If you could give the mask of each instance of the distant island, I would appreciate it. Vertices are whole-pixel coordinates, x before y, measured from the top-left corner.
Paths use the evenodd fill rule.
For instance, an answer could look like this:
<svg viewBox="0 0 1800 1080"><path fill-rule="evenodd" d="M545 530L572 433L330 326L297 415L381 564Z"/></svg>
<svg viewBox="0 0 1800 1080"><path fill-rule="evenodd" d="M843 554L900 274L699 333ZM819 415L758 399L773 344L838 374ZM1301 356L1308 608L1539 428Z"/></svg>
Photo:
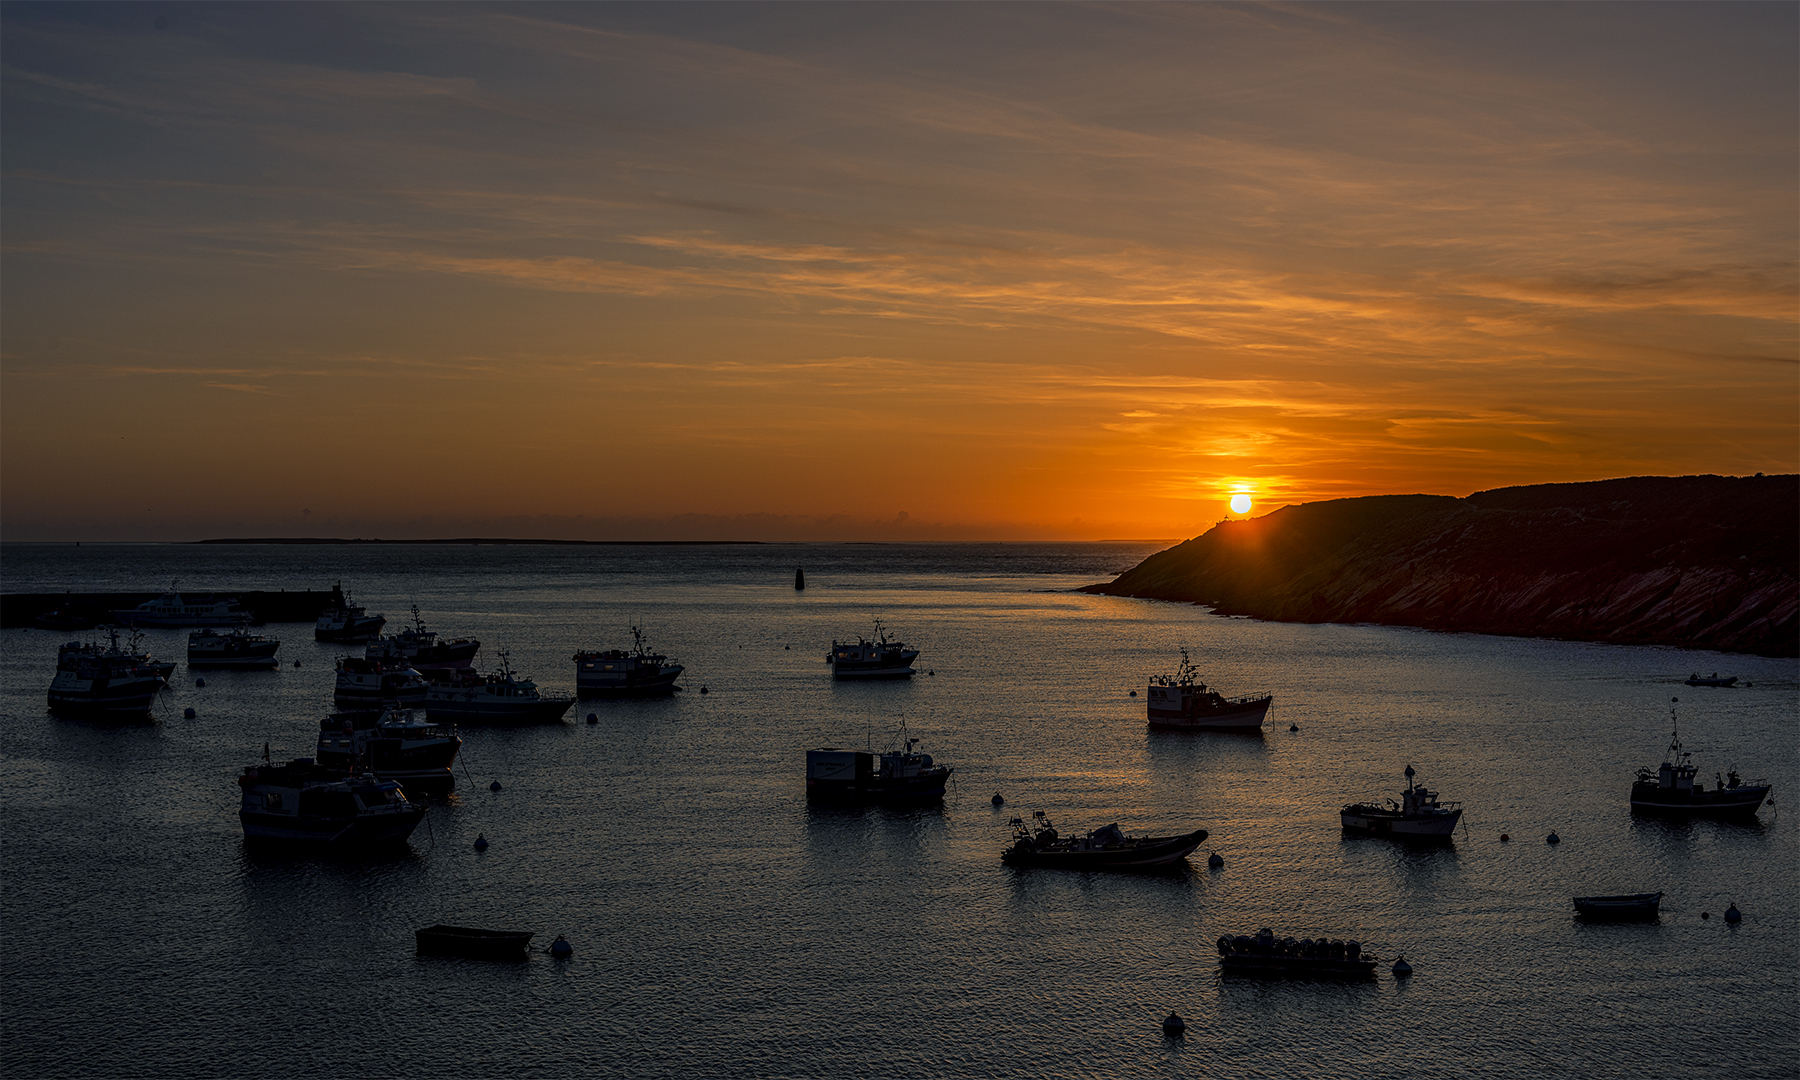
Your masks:
<svg viewBox="0 0 1800 1080"><path fill-rule="evenodd" d="M1800 475L1644 477L1493 489L1468 496L1396 495L1341 499L1289 506L1261 518L1222 522L1206 533L1146 559L1111 582L1086 586L1085 592L1203 604L1221 614L1294 622L1371 623L1449 631L1682 647L1785 657L1800 655Z"/></svg>
<svg viewBox="0 0 1800 1080"><path fill-rule="evenodd" d="M741 540L579 540L555 539L477 538L402 539L264 537L260 538L217 538L192 541L197 544L245 545L557 545L580 546L666 546L755 545L764 542Z"/></svg>

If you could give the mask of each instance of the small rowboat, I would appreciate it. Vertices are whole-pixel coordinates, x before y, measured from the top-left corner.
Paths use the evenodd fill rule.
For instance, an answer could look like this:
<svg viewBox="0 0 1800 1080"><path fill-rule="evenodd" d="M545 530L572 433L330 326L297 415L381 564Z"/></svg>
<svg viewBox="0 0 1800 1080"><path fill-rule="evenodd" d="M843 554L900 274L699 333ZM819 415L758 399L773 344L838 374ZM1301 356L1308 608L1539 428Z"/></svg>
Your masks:
<svg viewBox="0 0 1800 1080"><path fill-rule="evenodd" d="M1589 919L1614 920L1656 919L1659 915L1659 905L1663 892L1604 896L1573 897L1573 902L1579 915Z"/></svg>
<svg viewBox="0 0 1800 1080"><path fill-rule="evenodd" d="M526 959L532 933L490 930L440 924L415 930L416 950L420 955L447 955L483 959Z"/></svg>

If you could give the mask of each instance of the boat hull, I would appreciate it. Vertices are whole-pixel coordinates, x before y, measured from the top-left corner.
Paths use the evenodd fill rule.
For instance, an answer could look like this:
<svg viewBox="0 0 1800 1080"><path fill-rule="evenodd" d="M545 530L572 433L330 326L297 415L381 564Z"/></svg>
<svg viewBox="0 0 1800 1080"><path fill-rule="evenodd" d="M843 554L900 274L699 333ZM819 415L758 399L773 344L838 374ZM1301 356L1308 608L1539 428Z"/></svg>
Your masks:
<svg viewBox="0 0 1800 1080"><path fill-rule="evenodd" d="M1408 815L1367 806L1343 809L1340 816L1343 829L1350 833L1406 839L1445 839L1452 835L1460 820L1463 811L1458 809L1439 814L1421 815Z"/></svg>
<svg viewBox="0 0 1800 1080"><path fill-rule="evenodd" d="M833 678L840 680L869 680L910 678L917 673L909 664L897 666L890 664L866 665L839 663L833 665Z"/></svg>
<svg viewBox="0 0 1800 1080"><path fill-rule="evenodd" d="M329 624L315 626L315 640L333 642L365 642L373 640L379 636L387 621L382 615L346 620L332 620Z"/></svg>
<svg viewBox="0 0 1800 1080"><path fill-rule="evenodd" d="M472 724L520 724L556 722L561 720L575 704L573 698L489 702L460 700L429 694L425 703L426 714L434 721L449 721Z"/></svg>
<svg viewBox="0 0 1800 1080"><path fill-rule="evenodd" d="M1687 818L1692 817L1741 818L1754 816L1767 798L1772 787L1768 785L1746 785L1721 791L1688 792L1661 788L1655 783L1633 785L1630 802L1633 813L1655 816Z"/></svg>
<svg viewBox="0 0 1800 1080"><path fill-rule="evenodd" d="M374 846L404 842L424 817L425 807L407 812L354 818L304 818L240 810L240 820L246 839L290 842L325 843L346 846Z"/></svg>
<svg viewBox="0 0 1800 1080"><path fill-rule="evenodd" d="M1664 894L1659 892L1651 894L1635 894L1607 896L1574 897L1573 902L1577 912L1584 919L1599 921L1645 921L1658 919L1660 900Z"/></svg>
<svg viewBox="0 0 1800 1080"><path fill-rule="evenodd" d="M466 958L500 960L522 960L528 958L532 933L484 930L475 928L438 925L415 930L416 952L421 955L457 956Z"/></svg>
<svg viewBox="0 0 1800 1080"><path fill-rule="evenodd" d="M1037 849L1016 845L1002 854L1002 861L1015 866L1086 870L1140 870L1166 868L1182 861L1206 839L1209 831L1202 829L1181 836L1145 839L1131 844L1108 848L1080 849L1062 841Z"/></svg>
<svg viewBox="0 0 1800 1080"><path fill-rule="evenodd" d="M807 778L807 797L810 801L851 803L921 801L941 799L945 794L949 776L955 770L947 767L941 771L914 777L892 778L871 777L866 779L841 781Z"/></svg>
<svg viewBox="0 0 1800 1080"><path fill-rule="evenodd" d="M1260 732L1272 700L1272 695L1231 700L1210 698L1205 692L1185 692L1192 688L1177 686L1152 686L1148 688L1147 722L1150 729L1168 731L1203 731Z"/></svg>
<svg viewBox="0 0 1800 1080"><path fill-rule="evenodd" d="M121 680L84 680L60 672L48 691L48 708L55 714L73 716L133 716L147 714L157 693L167 685L159 678L133 678Z"/></svg>
<svg viewBox="0 0 1800 1080"><path fill-rule="evenodd" d="M637 670L620 673L584 671L582 665L577 663L577 695L582 698L638 698L670 696L680 689L675 683L685 668L680 665L670 665L651 671Z"/></svg>
<svg viewBox="0 0 1800 1080"><path fill-rule="evenodd" d="M1344 960L1333 959L1232 953L1220 956L1220 965L1225 973L1263 977L1356 980L1371 979L1375 977L1378 961L1374 959Z"/></svg>

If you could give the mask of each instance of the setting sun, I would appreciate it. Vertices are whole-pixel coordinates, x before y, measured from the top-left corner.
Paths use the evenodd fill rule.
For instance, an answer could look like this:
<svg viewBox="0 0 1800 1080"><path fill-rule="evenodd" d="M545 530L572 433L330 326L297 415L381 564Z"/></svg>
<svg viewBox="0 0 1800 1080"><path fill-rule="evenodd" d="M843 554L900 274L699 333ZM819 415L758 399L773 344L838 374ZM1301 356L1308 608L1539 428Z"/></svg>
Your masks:
<svg viewBox="0 0 1800 1080"><path fill-rule="evenodd" d="M1239 514L1246 514L1252 507L1253 503L1249 494L1239 493L1232 496L1230 503L1230 507L1233 512Z"/></svg>

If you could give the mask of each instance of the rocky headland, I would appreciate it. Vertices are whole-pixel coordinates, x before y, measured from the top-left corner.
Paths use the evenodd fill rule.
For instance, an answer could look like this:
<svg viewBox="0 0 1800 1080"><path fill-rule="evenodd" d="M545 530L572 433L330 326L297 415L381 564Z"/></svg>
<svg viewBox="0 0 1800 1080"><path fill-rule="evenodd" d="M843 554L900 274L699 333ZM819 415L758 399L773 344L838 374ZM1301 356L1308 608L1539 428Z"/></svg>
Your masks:
<svg viewBox="0 0 1800 1080"><path fill-rule="evenodd" d="M1219 613L1279 621L1369 623L1452 631L1683 647L1776 656L1800 656L1800 475L1645 477L1493 489L1468 496L1396 495L1333 500L1289 506L1261 518L1222 522L1207 533L1148 558L1111 582L1087 586L1084 592L1199 603Z"/></svg>

